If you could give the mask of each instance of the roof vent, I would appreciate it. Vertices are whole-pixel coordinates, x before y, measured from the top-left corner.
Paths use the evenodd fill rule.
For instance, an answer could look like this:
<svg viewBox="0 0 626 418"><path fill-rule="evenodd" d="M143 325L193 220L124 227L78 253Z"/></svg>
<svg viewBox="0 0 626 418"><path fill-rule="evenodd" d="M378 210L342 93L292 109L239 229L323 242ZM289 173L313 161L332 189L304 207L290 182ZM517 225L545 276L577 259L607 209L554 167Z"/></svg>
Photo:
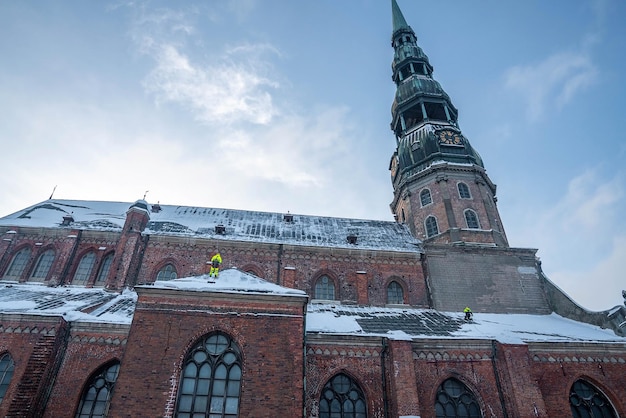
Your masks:
<svg viewBox="0 0 626 418"><path fill-rule="evenodd" d="M73 216L70 214L63 216L62 226L67 226L71 224L74 220Z"/></svg>
<svg viewBox="0 0 626 418"><path fill-rule="evenodd" d="M356 245L357 241L357 236L353 234L351 234L347 236L347 239L348 243L355 245Z"/></svg>
<svg viewBox="0 0 626 418"><path fill-rule="evenodd" d="M292 223L294 219L293 220L293 215L288 212L289 213L285 214L284 213L283 220L288 223Z"/></svg>
<svg viewBox="0 0 626 418"><path fill-rule="evenodd" d="M160 202L156 202L158 203L151 206L151 210L153 213L157 213L161 211L162 209L159 203Z"/></svg>
<svg viewBox="0 0 626 418"><path fill-rule="evenodd" d="M222 235L225 234L225 226L220 224L215 226L215 233L218 234Z"/></svg>

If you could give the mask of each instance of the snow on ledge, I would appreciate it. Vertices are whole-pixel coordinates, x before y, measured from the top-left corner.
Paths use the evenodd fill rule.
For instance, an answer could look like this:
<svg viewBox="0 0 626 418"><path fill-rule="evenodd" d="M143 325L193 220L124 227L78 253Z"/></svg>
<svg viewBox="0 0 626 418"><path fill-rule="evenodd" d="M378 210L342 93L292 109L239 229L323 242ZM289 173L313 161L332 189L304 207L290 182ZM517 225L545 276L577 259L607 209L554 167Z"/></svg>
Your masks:
<svg viewBox="0 0 626 418"><path fill-rule="evenodd" d="M152 284L148 285L141 285L136 287L145 287L165 289L171 289L202 292L233 292L256 293L307 297L306 292L281 286L262 279L252 274L246 273L234 268L230 268L220 272L218 278L212 278L207 274L197 276L181 278L167 281L156 281Z"/></svg>

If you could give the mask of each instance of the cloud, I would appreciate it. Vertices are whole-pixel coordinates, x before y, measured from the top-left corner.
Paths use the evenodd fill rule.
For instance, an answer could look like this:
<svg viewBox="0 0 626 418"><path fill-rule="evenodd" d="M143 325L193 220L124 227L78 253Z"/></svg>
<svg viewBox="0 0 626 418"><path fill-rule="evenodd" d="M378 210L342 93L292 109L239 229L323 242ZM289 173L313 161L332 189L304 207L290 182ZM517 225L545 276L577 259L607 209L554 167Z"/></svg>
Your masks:
<svg viewBox="0 0 626 418"><path fill-rule="evenodd" d="M159 103L172 102L188 107L199 121L215 124L228 124L238 122L249 122L259 124L268 124L277 112L273 103L272 96L267 89L280 87L278 82L266 78L258 71L255 62L248 56L241 57L241 60L229 59L214 65L202 67L194 64L171 43L157 46L155 54L156 66L145 79L143 84L147 91L153 93ZM238 54L233 50L231 57Z"/></svg>
<svg viewBox="0 0 626 418"><path fill-rule="evenodd" d="M605 310L622 303L621 291L626 289L626 280L624 280L624 271L626 271L626 235L618 235L611 241L610 251L591 269L586 270L570 269L565 269L553 272L550 276L551 280L558 282L575 301L585 301L581 304L588 309L599 311ZM601 288L598 287L601 282Z"/></svg>
<svg viewBox="0 0 626 418"><path fill-rule="evenodd" d="M624 196L626 181L620 172L611 177L603 176L600 168L588 170L571 179L565 192L554 205L549 205L547 210L540 207L530 208L528 218L524 220L523 230L518 231L525 241L538 246L540 257L544 260L543 266L549 278L559 285L576 301L588 308L597 310L606 309L616 304L613 295L617 297L621 286L626 286L623 273L626 268L626 226L621 220L622 214L626 208ZM602 283L602 288L590 289L590 285Z"/></svg>
<svg viewBox="0 0 626 418"><path fill-rule="evenodd" d="M552 55L536 65L521 65L510 68L505 75L505 87L520 94L527 102L527 116L530 121L538 121L550 106L562 107L569 103L577 93L596 81L598 72L588 53L584 51L578 52L563 52Z"/></svg>

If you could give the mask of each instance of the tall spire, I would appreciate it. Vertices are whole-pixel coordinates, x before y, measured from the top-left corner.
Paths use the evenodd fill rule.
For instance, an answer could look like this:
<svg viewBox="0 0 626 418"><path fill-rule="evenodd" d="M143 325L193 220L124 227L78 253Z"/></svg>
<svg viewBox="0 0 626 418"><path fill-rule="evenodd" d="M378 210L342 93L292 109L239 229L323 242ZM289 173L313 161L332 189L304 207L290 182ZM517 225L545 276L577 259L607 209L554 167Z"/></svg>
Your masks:
<svg viewBox="0 0 626 418"><path fill-rule="evenodd" d="M404 29L410 29L400 9L397 4L396 0L392 0L392 13L393 33L399 30Z"/></svg>
<svg viewBox="0 0 626 418"><path fill-rule="evenodd" d="M392 115L391 128L396 138L397 148L390 162L390 168L394 190L394 199L391 205L392 210L399 222L407 223L414 234L420 239L433 237L442 242L473 241L508 246L495 204L495 186L486 175L482 159L462 133L458 124L458 112L448 95L433 77L433 68L428 57L418 45L415 33L407 23L396 1L391 0L393 30L391 39L394 50L392 65L392 78L397 87L391 110ZM455 185L463 184L463 193L459 190L455 197L440 184L442 178L447 183L448 178L455 179ZM439 189L442 207L437 208L434 202L435 189ZM493 231L492 237L482 238L476 231L483 229ZM423 190L428 190L428 199L413 201ZM473 229L471 233L461 237L462 229ZM483 202L477 205L472 196L482 197ZM436 209L440 213L439 218L431 212ZM431 228L424 225L429 218ZM471 185L479 183L487 188ZM474 188L475 196L470 192Z"/></svg>

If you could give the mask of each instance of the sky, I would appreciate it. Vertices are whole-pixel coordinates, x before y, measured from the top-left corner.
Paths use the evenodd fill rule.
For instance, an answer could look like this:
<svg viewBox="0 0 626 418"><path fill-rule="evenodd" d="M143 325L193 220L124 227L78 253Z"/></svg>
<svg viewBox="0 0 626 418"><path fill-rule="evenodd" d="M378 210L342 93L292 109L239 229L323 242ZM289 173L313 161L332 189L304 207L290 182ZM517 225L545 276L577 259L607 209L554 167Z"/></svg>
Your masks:
<svg viewBox="0 0 626 418"><path fill-rule="evenodd" d="M280 0L142 1L0 1L0 142L4 175L0 177L0 217L50 198L131 202L144 197L153 203L384 220L391 220L392 189L388 165L396 143L389 126L395 87L391 80L391 0L319 0L312 2ZM620 291L626 288L626 167L626 130L622 127L626 105L626 2L614 0L439 1L397 0L435 70L434 74L459 110L459 127L482 157L491 180L497 184L498 206L511 247L536 248L546 275L585 309L602 310L624 303Z"/></svg>

